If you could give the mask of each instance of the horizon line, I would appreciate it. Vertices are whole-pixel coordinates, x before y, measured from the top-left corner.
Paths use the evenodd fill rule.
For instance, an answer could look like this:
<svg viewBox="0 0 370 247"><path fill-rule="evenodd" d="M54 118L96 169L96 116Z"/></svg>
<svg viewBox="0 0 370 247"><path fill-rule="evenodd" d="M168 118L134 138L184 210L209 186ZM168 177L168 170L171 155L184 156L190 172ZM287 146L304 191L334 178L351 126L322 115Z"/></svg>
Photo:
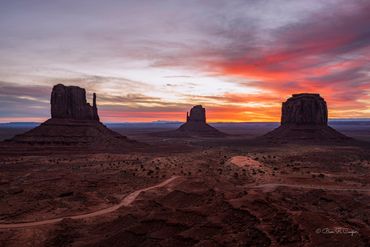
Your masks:
<svg viewBox="0 0 370 247"><path fill-rule="evenodd" d="M102 123L107 124L125 124L144 123L159 123L157 124L166 123L171 123L176 124L185 123L185 121L167 120L155 120L153 121L133 121L113 122L107 122L101 121ZM217 123L267 123L280 123L280 121L212 121L206 122L212 124ZM329 118L328 121L370 121L370 117L368 118ZM44 121L39 122L35 121L13 121L1 122L0 120L0 124L14 124L31 123L40 124L44 122Z"/></svg>

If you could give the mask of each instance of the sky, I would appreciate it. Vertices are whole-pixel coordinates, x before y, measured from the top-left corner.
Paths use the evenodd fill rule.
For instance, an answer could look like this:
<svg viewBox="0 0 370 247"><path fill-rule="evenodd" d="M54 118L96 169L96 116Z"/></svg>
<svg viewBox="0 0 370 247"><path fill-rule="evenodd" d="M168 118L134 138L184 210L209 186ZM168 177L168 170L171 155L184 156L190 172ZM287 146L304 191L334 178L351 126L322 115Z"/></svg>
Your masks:
<svg viewBox="0 0 370 247"><path fill-rule="evenodd" d="M44 121L50 117L50 95L52 86L59 83L84 87L87 91L88 101L92 102L92 93L96 92L100 118L105 122L143 122L161 120L184 121L187 112L193 105L201 104L206 108L208 122L280 121L281 103L294 93L320 93L327 101L330 118L370 118L370 0L160 0L55 0L0 0L0 122L25 121Z"/></svg>

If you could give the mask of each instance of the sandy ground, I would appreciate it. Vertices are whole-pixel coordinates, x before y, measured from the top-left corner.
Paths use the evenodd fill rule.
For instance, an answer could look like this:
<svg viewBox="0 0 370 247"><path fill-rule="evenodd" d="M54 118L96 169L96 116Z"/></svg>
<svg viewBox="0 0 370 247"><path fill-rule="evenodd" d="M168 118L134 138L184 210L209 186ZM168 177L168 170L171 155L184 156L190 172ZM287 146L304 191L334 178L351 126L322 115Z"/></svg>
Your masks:
<svg viewBox="0 0 370 247"><path fill-rule="evenodd" d="M168 140L145 136L142 140L146 140L152 145L147 151L116 153L36 153L13 156L2 152L0 158L0 246L6 246L369 246L370 192L370 153L367 145L260 145L234 136L224 139L184 139Z"/></svg>
<svg viewBox="0 0 370 247"><path fill-rule="evenodd" d="M131 193L125 197L117 204L113 206L96 211L89 213L85 214L81 214L46 220L21 223L0 224L0 229L8 229L21 228L32 227L36 226L53 224L57 223L65 219L83 219L101 216L113 212L122 207L126 207L133 203L140 194L140 193L165 186L173 181L179 177L174 176L156 185L137 190Z"/></svg>

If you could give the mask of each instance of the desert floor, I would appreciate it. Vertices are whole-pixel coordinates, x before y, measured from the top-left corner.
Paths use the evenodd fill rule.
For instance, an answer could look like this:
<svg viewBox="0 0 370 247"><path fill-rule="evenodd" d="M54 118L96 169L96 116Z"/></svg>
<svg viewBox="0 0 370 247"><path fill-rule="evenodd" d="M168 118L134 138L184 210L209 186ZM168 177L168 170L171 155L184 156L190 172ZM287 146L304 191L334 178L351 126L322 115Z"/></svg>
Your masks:
<svg viewBox="0 0 370 247"><path fill-rule="evenodd" d="M36 152L0 153L0 246L227 246L370 246L370 145L362 142L339 144L261 144L253 140L253 131L242 133L229 131L234 135L224 138L195 138L175 139L157 138L148 134L150 130L138 130L129 137L150 144L140 150L123 150L119 152L80 152L72 150L57 152L47 150Z"/></svg>

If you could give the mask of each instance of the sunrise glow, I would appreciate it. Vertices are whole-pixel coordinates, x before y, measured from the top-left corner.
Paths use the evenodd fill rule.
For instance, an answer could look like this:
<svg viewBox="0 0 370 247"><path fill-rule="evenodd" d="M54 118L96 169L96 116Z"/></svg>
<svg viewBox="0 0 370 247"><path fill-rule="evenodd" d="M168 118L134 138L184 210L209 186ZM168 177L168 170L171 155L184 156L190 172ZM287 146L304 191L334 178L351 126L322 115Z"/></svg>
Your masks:
<svg viewBox="0 0 370 247"><path fill-rule="evenodd" d="M370 3L366 1L280 1L276 2L242 1L195 1L163 1L144 4L133 1L25 1L26 7L20 9L16 1L3 1L0 5L1 12L0 19L0 122L21 121L42 121L50 117L49 102L51 89L54 84L76 85L86 88L90 100L93 92L97 92L100 117L106 122L147 122L159 120L184 121L186 112L192 105L201 104L207 108L208 122L262 122L280 121L281 103L291 94L303 92L320 93L328 102L330 118L370 118L370 38L369 34L370 16Z"/></svg>

